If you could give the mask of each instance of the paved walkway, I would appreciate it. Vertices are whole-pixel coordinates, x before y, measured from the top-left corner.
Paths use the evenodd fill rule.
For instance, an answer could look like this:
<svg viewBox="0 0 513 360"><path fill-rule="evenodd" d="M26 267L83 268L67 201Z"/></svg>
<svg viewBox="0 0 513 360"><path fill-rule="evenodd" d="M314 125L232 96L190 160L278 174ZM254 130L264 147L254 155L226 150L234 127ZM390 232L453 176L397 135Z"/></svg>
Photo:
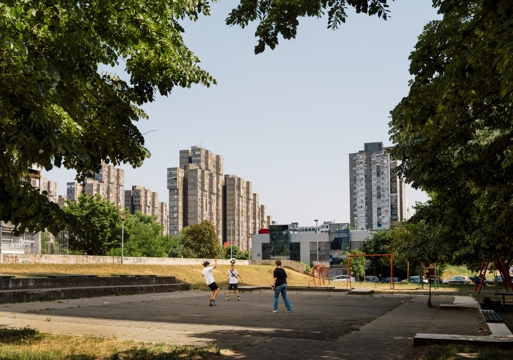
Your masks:
<svg viewBox="0 0 513 360"><path fill-rule="evenodd" d="M216 308L208 306L209 293L196 291L70 300L59 302L44 302L0 305L0 325L15 327L28 326L46 332L80 335L115 336L119 339L202 345L214 341L223 351L227 358L252 360L261 359L360 359L364 358L395 359L413 359L419 348L412 347L412 339L416 333L430 333L472 335L478 336L487 335L476 310L437 310L438 304L453 304L453 296L435 296L432 301L435 308L427 308L427 296L393 295L375 294L371 296L349 295L345 293L304 292L288 291L294 312L286 313L281 299L279 313L272 313L272 291L265 290L242 294L242 301L224 301L224 294L219 295Z"/></svg>

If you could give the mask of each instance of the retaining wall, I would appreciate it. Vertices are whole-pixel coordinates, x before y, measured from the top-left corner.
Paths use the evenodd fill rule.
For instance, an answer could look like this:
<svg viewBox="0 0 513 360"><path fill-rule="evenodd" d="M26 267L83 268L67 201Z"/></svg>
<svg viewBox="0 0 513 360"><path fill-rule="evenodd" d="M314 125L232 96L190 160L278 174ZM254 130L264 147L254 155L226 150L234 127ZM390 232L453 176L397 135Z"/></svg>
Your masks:
<svg viewBox="0 0 513 360"><path fill-rule="evenodd" d="M7 264L92 264L121 264L121 257L117 256L100 256L78 255L61 255L39 254L1 254L0 259L0 263ZM214 260L210 259L173 258L136 257L124 257L123 263L131 265L201 265L206 260L213 264ZM217 263L221 265L229 265L230 259L217 259ZM249 265L249 260L237 260L237 265Z"/></svg>
<svg viewBox="0 0 513 360"><path fill-rule="evenodd" d="M39 254L1 254L0 259L0 263L7 264L101 264L121 264L121 257L117 256L100 256L78 255L61 255ZM201 265L206 260L213 264L214 259L169 258L139 257L124 257L123 263L131 265ZM282 260L282 266L290 268L301 273L306 272L306 265L292 260ZM242 265L257 264L268 265L275 266L274 260L237 260L236 264L240 266ZM230 259L217 259L218 265L229 265Z"/></svg>
<svg viewBox="0 0 513 360"><path fill-rule="evenodd" d="M135 277L76 277L48 278L44 277L38 278L6 278L0 279L0 290L17 290L40 289L58 288L81 287L94 287L117 286L130 286L155 285L172 284L177 282L174 276L169 276L147 277L149 276Z"/></svg>

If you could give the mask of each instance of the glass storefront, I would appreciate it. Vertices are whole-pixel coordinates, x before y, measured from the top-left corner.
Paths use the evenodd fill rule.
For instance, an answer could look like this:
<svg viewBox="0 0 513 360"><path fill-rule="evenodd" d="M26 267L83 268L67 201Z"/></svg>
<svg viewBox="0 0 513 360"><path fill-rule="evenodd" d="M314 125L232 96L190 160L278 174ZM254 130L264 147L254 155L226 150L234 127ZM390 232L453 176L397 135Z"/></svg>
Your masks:
<svg viewBox="0 0 513 360"><path fill-rule="evenodd" d="M339 224L329 224L330 250L341 250L348 251L350 246L349 235L349 224L345 223Z"/></svg>
<svg viewBox="0 0 513 360"><path fill-rule="evenodd" d="M299 262L301 261L300 254L300 243L291 243L290 246L290 260L298 261Z"/></svg>

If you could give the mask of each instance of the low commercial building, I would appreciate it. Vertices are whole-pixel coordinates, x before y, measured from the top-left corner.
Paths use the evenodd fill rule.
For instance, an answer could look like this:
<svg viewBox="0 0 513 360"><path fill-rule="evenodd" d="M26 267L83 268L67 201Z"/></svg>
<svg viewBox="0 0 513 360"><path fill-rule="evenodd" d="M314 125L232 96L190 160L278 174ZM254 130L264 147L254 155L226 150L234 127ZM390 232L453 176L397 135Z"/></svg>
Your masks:
<svg viewBox="0 0 513 360"><path fill-rule="evenodd" d="M361 248L363 241L362 237L365 232L365 238L371 237L373 233L366 231L358 231L352 239L352 232L348 223L335 223L327 222L323 225L327 225L324 232L315 231L315 226L306 228L310 228L314 231L305 231L299 232L297 226L285 225L273 225L269 226L269 234L257 234L251 236L252 242L252 260L259 260L288 259L308 264L320 263L328 267L339 267L341 259L345 258L345 252L355 248Z"/></svg>

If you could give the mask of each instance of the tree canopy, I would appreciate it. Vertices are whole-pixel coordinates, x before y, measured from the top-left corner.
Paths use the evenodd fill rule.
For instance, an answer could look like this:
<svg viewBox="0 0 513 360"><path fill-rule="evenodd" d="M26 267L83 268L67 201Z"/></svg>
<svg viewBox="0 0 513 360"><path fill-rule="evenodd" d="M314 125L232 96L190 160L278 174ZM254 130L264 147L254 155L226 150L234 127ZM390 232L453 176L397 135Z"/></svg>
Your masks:
<svg viewBox="0 0 513 360"><path fill-rule="evenodd" d="M134 214L130 214L126 218L124 226L125 233L124 240L124 256L149 257L167 257L172 250L176 242L171 236L162 234L163 226L157 222L155 217L143 214L138 211ZM121 248L115 248L109 254L119 256L121 253Z"/></svg>
<svg viewBox="0 0 513 360"><path fill-rule="evenodd" d="M388 248L392 242L392 230L383 230L375 233L373 237L369 238L364 242L363 247L363 253L368 254L388 254L391 252ZM369 257L368 259L371 263L374 269L379 265L390 266L389 261L387 257Z"/></svg>
<svg viewBox="0 0 513 360"><path fill-rule="evenodd" d="M359 276L364 277L365 275L365 268L366 258L362 256L359 256L351 258L350 265L350 273L357 277ZM351 250L346 252L346 255L362 255L365 254L358 249L353 249ZM341 266L347 267L347 263L348 259L346 258L341 262Z"/></svg>
<svg viewBox="0 0 513 360"><path fill-rule="evenodd" d="M278 44L280 35L286 40L296 38L300 17L322 17L327 11L328 19L328 28L336 29L346 21L348 7L353 7L357 13L364 13L370 15L376 15L387 20L388 6L385 0L300 0L296 1L276 0L272 1L264 0L240 0L240 4L231 12L226 20L227 25L238 25L244 28L251 22L256 21L258 25L255 34L259 42L255 47L255 54L262 53L266 46L273 50Z"/></svg>
<svg viewBox="0 0 513 360"><path fill-rule="evenodd" d="M192 225L183 229L181 242L183 246L182 255L187 258L219 258L222 250L217 237L214 225L206 220L200 223Z"/></svg>
<svg viewBox="0 0 513 360"><path fill-rule="evenodd" d="M70 250L81 253L85 252L89 255L107 255L112 249L121 248L121 221L119 209L109 201L103 198L98 194L91 196L84 194L80 194L78 203L68 201L67 206L63 208L64 212L69 215L71 220L68 224L67 230L69 235L69 246Z"/></svg>
<svg viewBox="0 0 513 360"><path fill-rule="evenodd" d="M209 74L198 67L199 59L183 42L180 20L186 18L196 20L200 14L209 15L208 1L202 0L182 1L98 0L4 0L0 5L0 219L20 226L19 230L39 231L47 228L55 233L66 224L63 211L21 180L35 163L50 171L54 166L77 170L77 180L83 179L92 171L98 171L102 161L113 164L128 163L134 167L140 166L150 154L144 146L144 139L134 122L147 117L140 105L155 100L155 94L168 95L175 86L189 87L193 84L211 85L216 82ZM122 62L129 77L126 81L113 74L98 71L100 65L112 66Z"/></svg>
<svg viewBox="0 0 513 360"><path fill-rule="evenodd" d="M513 64L511 57L513 46L513 2L506 0L462 0L458 1L435 1L443 18L427 24L411 56L410 72L413 76L409 93L393 110L390 125L390 134L395 146L390 150L392 157L401 161L398 171L414 186L430 193L432 199L418 210L411 221L422 225L443 255L455 262L465 262L494 256L498 253L508 260L513 259L512 237L513 224L510 220L513 215L513 106Z"/></svg>

